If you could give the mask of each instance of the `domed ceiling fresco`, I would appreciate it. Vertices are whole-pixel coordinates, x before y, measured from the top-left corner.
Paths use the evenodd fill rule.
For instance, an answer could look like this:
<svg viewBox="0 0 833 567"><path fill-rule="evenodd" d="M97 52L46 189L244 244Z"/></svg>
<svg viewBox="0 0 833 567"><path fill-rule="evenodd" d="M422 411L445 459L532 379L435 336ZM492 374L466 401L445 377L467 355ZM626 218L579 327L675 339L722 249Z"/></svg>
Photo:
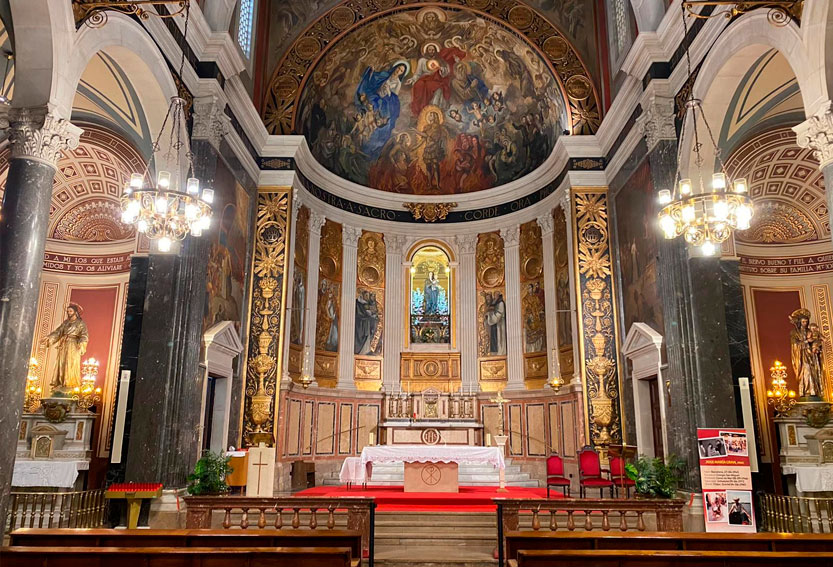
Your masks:
<svg viewBox="0 0 833 567"><path fill-rule="evenodd" d="M296 126L305 135L315 158L333 173L360 184L391 192L421 194L450 194L477 191L506 183L532 171L547 158L559 133L564 130L566 116L561 89L542 58L529 46L507 30L473 13L432 6L393 14L372 21L340 39L317 64L301 95Z"/></svg>

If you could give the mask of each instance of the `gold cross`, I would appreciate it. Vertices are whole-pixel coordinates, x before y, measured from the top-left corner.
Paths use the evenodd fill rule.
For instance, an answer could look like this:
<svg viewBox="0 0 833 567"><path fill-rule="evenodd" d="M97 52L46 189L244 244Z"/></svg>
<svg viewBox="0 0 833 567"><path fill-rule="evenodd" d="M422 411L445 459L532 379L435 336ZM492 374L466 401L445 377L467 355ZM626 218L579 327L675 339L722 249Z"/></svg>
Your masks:
<svg viewBox="0 0 833 567"><path fill-rule="evenodd" d="M504 433L504 404L511 400L503 397L501 389L494 398L490 398L490 402L498 404L499 413L498 434L502 436Z"/></svg>

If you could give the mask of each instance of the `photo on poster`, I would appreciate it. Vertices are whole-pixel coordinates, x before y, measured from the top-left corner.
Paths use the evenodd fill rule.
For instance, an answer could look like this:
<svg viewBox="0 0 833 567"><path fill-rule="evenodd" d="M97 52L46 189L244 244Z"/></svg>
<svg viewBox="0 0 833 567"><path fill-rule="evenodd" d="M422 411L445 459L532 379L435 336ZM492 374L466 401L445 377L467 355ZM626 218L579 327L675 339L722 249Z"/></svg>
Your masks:
<svg viewBox="0 0 833 567"><path fill-rule="evenodd" d="M752 506L752 493L748 491L727 491L726 496L728 503L728 523L732 526L750 526L754 525Z"/></svg>
<svg viewBox="0 0 833 567"><path fill-rule="evenodd" d="M707 438L698 440L699 451L701 459L705 459L719 457L724 457L727 455L726 446L722 438L718 436L719 437Z"/></svg>
<svg viewBox="0 0 833 567"><path fill-rule="evenodd" d="M723 441L726 451L730 455L748 457L747 435L745 433L741 433L726 431L720 431L720 436Z"/></svg>
<svg viewBox="0 0 833 567"><path fill-rule="evenodd" d="M728 514L727 505L727 492L719 491L721 492L704 492L704 505L706 512L706 518L708 522L715 523L727 523Z"/></svg>

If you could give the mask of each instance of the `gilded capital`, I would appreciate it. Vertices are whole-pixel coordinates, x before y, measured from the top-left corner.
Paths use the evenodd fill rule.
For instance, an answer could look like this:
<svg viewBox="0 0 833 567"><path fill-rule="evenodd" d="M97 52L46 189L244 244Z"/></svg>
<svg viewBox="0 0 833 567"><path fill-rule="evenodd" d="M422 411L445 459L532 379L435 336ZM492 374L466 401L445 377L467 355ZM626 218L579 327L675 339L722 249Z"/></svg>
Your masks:
<svg viewBox="0 0 833 567"><path fill-rule="evenodd" d="M215 149L219 149L222 138L230 132L230 119L224 112L225 104L215 95L196 97L193 102L193 110L192 114L193 120L192 138L207 140Z"/></svg>
<svg viewBox="0 0 833 567"><path fill-rule="evenodd" d="M647 145L649 151L653 149L658 142L665 140L676 140L675 115L675 102L673 97L665 97L656 95L652 95L648 100L643 103L643 113L639 118Z"/></svg>
<svg viewBox="0 0 833 567"><path fill-rule="evenodd" d="M797 136L797 142L800 147L811 149L820 163L820 168L824 168L827 164L833 163L833 104L828 99L815 114L793 128Z"/></svg>
<svg viewBox="0 0 833 567"><path fill-rule="evenodd" d="M384 238L387 254L392 254L401 255L408 239L405 235L393 234L385 234Z"/></svg>
<svg viewBox="0 0 833 567"><path fill-rule="evenodd" d="M59 117L46 107L24 108L0 107L0 123L3 127L8 128L12 159L23 158L44 162L51 166L56 167L62 151L76 148L79 142L79 138L83 130L72 124L69 120Z"/></svg>

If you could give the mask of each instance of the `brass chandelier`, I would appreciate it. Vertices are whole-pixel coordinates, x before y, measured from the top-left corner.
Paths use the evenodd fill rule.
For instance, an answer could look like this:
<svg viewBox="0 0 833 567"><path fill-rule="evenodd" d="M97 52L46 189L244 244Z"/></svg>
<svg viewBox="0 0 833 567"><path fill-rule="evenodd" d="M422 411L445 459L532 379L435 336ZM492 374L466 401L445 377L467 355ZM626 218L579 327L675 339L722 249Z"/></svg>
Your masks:
<svg viewBox="0 0 833 567"><path fill-rule="evenodd" d="M194 175L193 157L188 142L185 102L180 96L173 96L159 133L152 146L153 157L148 162L143 173L133 173L129 183L125 188L121 199L122 223L135 224L137 231L155 241L160 252L170 252L173 242L183 240L188 234L197 237L210 227L214 192L211 188L200 189L200 182ZM158 168L160 164L160 142L170 124L170 129L167 149L163 156L166 164L174 164L173 172L160 169L157 173L156 182L145 188L145 183L149 178L150 164L153 160ZM179 72L181 78L184 66L185 54L183 49ZM183 188L181 181L182 172L186 170L189 174ZM187 9L184 32L187 38L188 18ZM183 152L188 164L181 163Z"/></svg>
<svg viewBox="0 0 833 567"><path fill-rule="evenodd" d="M776 26L785 26L792 20L800 19L804 4L804 0L753 0L742 2L727 0L685 0L682 4L687 13L695 18L706 19L721 16L729 19L755 9L762 8L768 10L767 18L770 23ZM699 10L705 7L717 8L709 13L704 14Z"/></svg>
<svg viewBox="0 0 833 567"><path fill-rule="evenodd" d="M748 195L748 184L745 178L731 179L720 156L720 152L702 108L702 102L694 97L692 89L686 102L679 142L674 189L661 189L657 195L662 208L658 215L660 227L666 240L682 236L688 244L698 247L704 256L715 255L718 246L729 238L734 230L744 230L749 228L753 212L752 202ZM680 168L684 135L689 112L693 130L696 176L682 176ZM706 189L702 168L703 164L701 134L698 123L701 119L713 148L715 160L720 170L711 175L710 189ZM688 44L685 45L685 53L689 77L691 77L691 64ZM683 15L684 39L688 36L686 23Z"/></svg>
<svg viewBox="0 0 833 567"><path fill-rule="evenodd" d="M169 18L186 14L190 0L73 0L72 4L75 20L77 25L85 24L89 27L95 28L103 26L107 21L107 11L113 11L127 15L134 15L142 19L147 19L151 16L162 18ZM146 6L162 4L173 6L172 11L168 13L147 10Z"/></svg>

